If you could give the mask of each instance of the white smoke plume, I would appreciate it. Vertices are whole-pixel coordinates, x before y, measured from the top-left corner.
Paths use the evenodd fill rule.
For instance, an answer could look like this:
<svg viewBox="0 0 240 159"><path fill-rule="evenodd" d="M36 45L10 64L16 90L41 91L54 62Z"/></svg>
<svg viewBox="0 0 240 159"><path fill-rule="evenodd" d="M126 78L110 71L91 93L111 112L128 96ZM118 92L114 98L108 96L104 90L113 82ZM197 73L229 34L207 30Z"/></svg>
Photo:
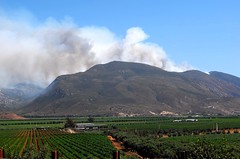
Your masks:
<svg viewBox="0 0 240 159"><path fill-rule="evenodd" d="M156 44L145 42L148 37L140 27L135 27L128 29L124 38L123 39L117 38L117 36L106 28L100 27L79 27L70 20L57 21L53 19L48 19L44 22L36 25L31 22L31 20L11 18L0 13L0 87L11 85L22 82L29 82L45 86L58 76L64 74L69 74L83 71L96 64L109 62L115 60L136 62L140 62L157 66L168 71L185 71L191 67L185 65L181 66L176 66L166 55L166 54L162 48Z"/></svg>

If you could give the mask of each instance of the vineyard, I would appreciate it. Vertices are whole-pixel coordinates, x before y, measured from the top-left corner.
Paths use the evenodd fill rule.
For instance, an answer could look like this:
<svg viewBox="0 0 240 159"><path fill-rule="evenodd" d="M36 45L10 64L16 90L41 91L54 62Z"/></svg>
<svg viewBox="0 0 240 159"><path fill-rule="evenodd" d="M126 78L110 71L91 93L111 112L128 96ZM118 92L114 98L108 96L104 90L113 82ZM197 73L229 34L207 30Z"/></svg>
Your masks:
<svg viewBox="0 0 240 159"><path fill-rule="evenodd" d="M59 158L82 158L80 159L89 158L112 158L112 155L115 150L110 142L107 137L101 134L93 133L81 133L71 134L55 129L47 129L49 130L41 129L28 129L23 130L19 129L20 130L0 130L0 147L4 148L5 157L8 158L51 158L51 154L54 150L58 150L59 154Z"/></svg>
<svg viewBox="0 0 240 159"><path fill-rule="evenodd" d="M1 148L3 148L5 158L34 158L38 159L42 158L47 159L52 158L53 154L59 158L63 159L67 158L72 159L78 158L85 159L108 159L118 155L123 159L144 157L147 158L182 158L180 159L195 158L200 154L204 154L204 158L239 158L240 154L240 117L199 117L197 122L186 122L190 117L102 117L94 117L94 125L106 125L98 129L88 128L82 130L76 129L77 133L72 134L64 129L66 121L65 117L57 117L55 118L32 118L24 120L0 120L0 157L1 155ZM89 125L89 118L85 117L72 117L73 121L78 124ZM114 148L112 143L107 137L109 134L122 148ZM176 120L181 120L181 122L173 122Z"/></svg>

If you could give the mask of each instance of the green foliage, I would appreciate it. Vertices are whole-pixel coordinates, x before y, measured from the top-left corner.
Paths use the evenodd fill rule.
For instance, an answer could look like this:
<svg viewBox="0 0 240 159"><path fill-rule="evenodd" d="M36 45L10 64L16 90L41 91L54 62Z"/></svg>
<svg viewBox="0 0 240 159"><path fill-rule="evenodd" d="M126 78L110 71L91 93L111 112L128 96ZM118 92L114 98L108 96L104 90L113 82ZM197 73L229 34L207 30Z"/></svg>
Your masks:
<svg viewBox="0 0 240 159"><path fill-rule="evenodd" d="M188 123L184 122L180 123L174 123L172 118L146 117L129 117L125 118L101 117L94 117L94 122L108 124L109 128L105 133L111 135L118 140L123 142L123 143L126 148L130 148L145 157L152 158L178 158L179 155L183 154L189 158L213 158L237 158L240 154L240 133L239 135L235 129L234 134L220 132L212 132L217 122L220 130L226 128L239 128L240 118L199 118L199 122ZM54 119L35 119L32 121L0 121L0 126L5 126L9 128L14 125L14 130L0 130L0 147L4 147L6 157L10 158L19 157L19 153L27 138L27 146L22 157L31 158L50 158L50 152L57 148L61 157L76 158L100 158L99 154L106 157L104 158L109 158L114 150L109 140L104 136L100 134L85 133L75 134L67 134L66 132L55 129L42 130L32 129L15 129L18 128L22 128L26 126L31 127L40 127L39 124L42 124L46 126L51 123L56 125L60 123L64 125L66 118L58 118ZM71 117L69 124L74 123L72 119L78 122L85 122L90 118ZM163 138L163 134L168 134L169 138ZM33 149L29 146L32 141ZM37 151L37 145L41 148ZM49 154L45 156L44 154Z"/></svg>
<svg viewBox="0 0 240 159"><path fill-rule="evenodd" d="M49 159L51 156L51 151L58 150L60 158L79 158L83 159L92 158L111 158L113 153L115 150L110 140L105 136L99 133L83 133L69 134L63 131L59 131L58 129L38 130L32 129L27 130L6 130L0 131L0 147L3 147L7 158L20 158L20 153L23 148L22 158L37 159ZM26 147L24 146L25 141L27 141Z"/></svg>
<svg viewBox="0 0 240 159"><path fill-rule="evenodd" d="M88 121L90 123L94 122L95 119L93 117L89 116Z"/></svg>
<svg viewBox="0 0 240 159"><path fill-rule="evenodd" d="M186 136L181 136L165 138L159 138L151 136L139 136L135 134L126 132L113 132L113 136L119 140L123 142L125 147L136 151L142 156L148 158L179 158L180 156L184 156L190 159L225 159L230 158L228 159L237 158L240 154L240 143L238 142L240 139L240 134L214 134L203 136L196 135Z"/></svg>
<svg viewBox="0 0 240 159"><path fill-rule="evenodd" d="M66 118L66 122L64 126L66 128L75 128L75 124L73 120L69 118Z"/></svg>
<svg viewBox="0 0 240 159"><path fill-rule="evenodd" d="M222 141L220 144L216 144L212 142L211 142L205 138L201 138L203 139L199 139L194 145L194 147L190 154L189 158L194 159L233 159L238 158L238 157L240 154L239 148L236 147L228 143L227 143L226 139L222 139Z"/></svg>

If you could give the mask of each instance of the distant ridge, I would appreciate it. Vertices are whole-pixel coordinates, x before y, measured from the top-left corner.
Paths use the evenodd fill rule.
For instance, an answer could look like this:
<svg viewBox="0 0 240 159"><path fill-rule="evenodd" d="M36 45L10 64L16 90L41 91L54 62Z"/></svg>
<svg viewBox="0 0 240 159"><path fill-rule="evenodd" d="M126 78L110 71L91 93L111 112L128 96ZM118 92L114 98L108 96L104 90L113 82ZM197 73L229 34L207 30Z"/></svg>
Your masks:
<svg viewBox="0 0 240 159"><path fill-rule="evenodd" d="M1 88L0 91L0 107L9 109L10 108L17 108L22 106L25 105L31 101L41 93L43 89L38 86L31 84L24 83L20 83L8 88Z"/></svg>
<svg viewBox="0 0 240 159"><path fill-rule="evenodd" d="M240 113L240 79L234 76L217 72L212 72L208 74L195 70L180 73L172 72L168 72L156 67L139 63L123 62L116 61L108 63L96 65L86 71L70 75L65 75L57 77L39 97L18 112L27 115L80 115L84 116L93 115L97 116L128 115L152 115L171 114L216 114L235 115Z"/></svg>
<svg viewBox="0 0 240 159"><path fill-rule="evenodd" d="M221 80L232 84L236 86L240 87L240 81L238 77L224 73L215 71L211 71L213 72L210 72L210 75Z"/></svg>

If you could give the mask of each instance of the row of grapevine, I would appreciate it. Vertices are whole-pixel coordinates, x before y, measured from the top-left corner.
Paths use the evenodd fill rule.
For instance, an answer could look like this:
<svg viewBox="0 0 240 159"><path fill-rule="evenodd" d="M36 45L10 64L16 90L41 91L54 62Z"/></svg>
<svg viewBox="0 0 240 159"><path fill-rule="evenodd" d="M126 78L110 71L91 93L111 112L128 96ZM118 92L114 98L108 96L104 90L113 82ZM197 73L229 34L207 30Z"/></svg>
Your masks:
<svg viewBox="0 0 240 159"><path fill-rule="evenodd" d="M107 137L101 134L91 133L83 133L69 134L63 131L60 131L57 129L39 130L37 129L28 129L24 130L6 130L0 131L0 147L3 147L5 152L5 157L10 158L50 158L51 154L54 150L58 150L60 158L83 158L81 159L88 158L95 158L100 159L111 158L113 153L115 150L110 142Z"/></svg>

